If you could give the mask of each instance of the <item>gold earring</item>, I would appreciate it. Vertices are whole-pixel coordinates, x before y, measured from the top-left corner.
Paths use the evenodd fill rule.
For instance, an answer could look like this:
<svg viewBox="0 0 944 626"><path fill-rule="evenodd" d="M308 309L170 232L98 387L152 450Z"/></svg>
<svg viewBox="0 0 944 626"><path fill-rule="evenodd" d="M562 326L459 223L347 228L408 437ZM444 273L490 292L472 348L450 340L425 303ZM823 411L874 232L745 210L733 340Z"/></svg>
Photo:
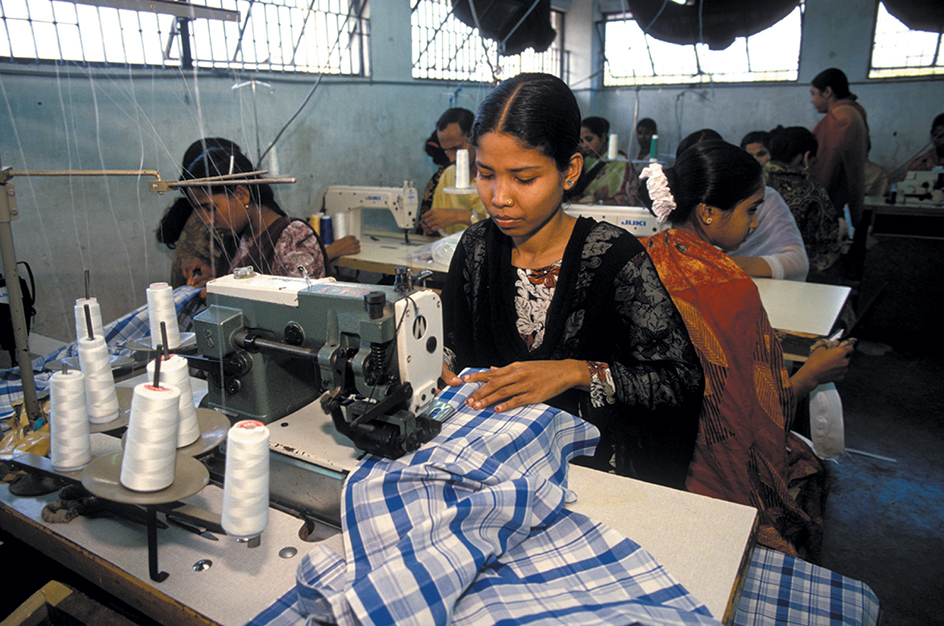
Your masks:
<svg viewBox="0 0 944 626"><path fill-rule="evenodd" d="M713 218L709 218L711 217L707 218L704 221L706 225L709 225L713 222Z"/></svg>

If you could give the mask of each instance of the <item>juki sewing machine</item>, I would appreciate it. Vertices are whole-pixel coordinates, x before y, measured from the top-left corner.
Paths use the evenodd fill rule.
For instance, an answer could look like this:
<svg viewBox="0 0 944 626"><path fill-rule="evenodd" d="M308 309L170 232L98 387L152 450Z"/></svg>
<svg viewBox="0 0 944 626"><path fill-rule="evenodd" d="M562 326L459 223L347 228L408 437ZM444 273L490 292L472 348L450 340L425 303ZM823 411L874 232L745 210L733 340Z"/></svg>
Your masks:
<svg viewBox="0 0 944 626"><path fill-rule="evenodd" d="M405 181L402 188L390 187L331 186L326 189L324 200L325 213L333 217L343 215L347 233L360 239L363 235L362 209L386 209L392 214L399 228L404 231L405 237L416 226L419 209L419 199L416 188L411 182Z"/></svg>
<svg viewBox="0 0 944 626"><path fill-rule="evenodd" d="M643 207L615 206L591 204L564 204L564 211L575 216L591 217L598 221L605 221L623 228L637 237L644 237L653 235L669 227L667 222L660 224L655 216L647 209Z"/></svg>
<svg viewBox="0 0 944 626"><path fill-rule="evenodd" d="M440 424L422 411L432 401L442 366L442 304L436 292L413 288L413 277L406 268L393 287L255 274L251 268L242 268L234 274L216 279L207 284L207 309L194 318L194 330L201 357L191 357L190 364L208 372L208 390L202 405L220 411L234 420L253 419L270 424L320 399L321 409L330 416L338 432L351 439L360 450L392 458L414 450L438 433Z"/></svg>
<svg viewBox="0 0 944 626"><path fill-rule="evenodd" d="M897 183L897 191L899 198L899 202L907 204L911 203L944 205L944 172L938 171L908 171L903 182Z"/></svg>

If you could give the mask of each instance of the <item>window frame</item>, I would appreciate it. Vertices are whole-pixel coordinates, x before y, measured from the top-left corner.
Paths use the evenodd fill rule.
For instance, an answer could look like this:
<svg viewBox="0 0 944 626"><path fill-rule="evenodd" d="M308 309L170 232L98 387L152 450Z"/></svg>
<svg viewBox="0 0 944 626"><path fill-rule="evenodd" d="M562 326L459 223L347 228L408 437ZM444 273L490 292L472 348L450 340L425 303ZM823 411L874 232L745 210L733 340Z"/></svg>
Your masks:
<svg viewBox="0 0 944 626"><path fill-rule="evenodd" d="M876 13L873 22L872 41L868 64L867 79L872 80L884 80L897 78L910 79L939 79L944 76L944 32L923 31L912 29L900 21L885 8L884 3L880 0L876 4ZM916 33L927 34L937 37L937 44L931 64L910 66L906 65L879 67L875 66L876 47L881 44L878 42L880 22L883 18L883 10L889 19L896 21L908 30L905 36L909 37Z"/></svg>
<svg viewBox="0 0 944 626"><path fill-rule="evenodd" d="M557 32L555 40L545 53L537 53L530 48L517 55L502 57L498 56L498 43L479 36L477 29L464 24L452 15L450 0L411 0L411 75L414 80L423 80L453 82L487 83L503 79L524 71L542 71L554 74L566 82L569 76L569 55L566 49L566 12L551 8L552 23ZM480 69L483 64L481 60L471 67L467 65L451 71L448 66L465 51L478 52L481 59L483 46L485 50L484 63L488 71ZM438 26L418 23L417 15L422 12L425 2L428 12L436 13L434 5L448 6L448 11L439 10L439 14L432 17L441 17ZM432 49L443 49L442 53L422 67L417 68L424 58L430 58L428 51ZM436 41L443 32L443 39L461 40L460 44L447 51L448 42ZM432 37L423 38L423 33L433 32ZM548 67L547 61L551 62L552 68ZM444 63L444 68L437 65Z"/></svg>
<svg viewBox="0 0 944 626"><path fill-rule="evenodd" d="M217 5L178 3L165 0L13 0L20 5L11 15L9 0L0 0L0 17L6 37L0 43L0 69L15 67L71 67L104 70L124 70L222 72L249 72L287 76L323 74L354 78L368 77L370 70L370 31L369 0L215 0L208 0ZM26 56L11 37L12 31L21 36L26 21L30 23L26 35L32 45L33 56ZM337 36L320 36L314 25L325 20L332 15L337 26ZM36 44L39 30L54 34L51 45L44 50ZM249 37L254 29L264 31L258 36L263 47L255 46ZM104 24L120 28L118 37L107 37ZM346 31L348 49L339 54L336 49ZM31 19L35 10L48 17L41 21ZM75 47L67 53L62 47L65 41L72 41ZM254 47L255 56L248 56L244 48L247 44ZM274 25L265 19L276 13L279 18ZM263 13L262 19L252 18L252 10ZM299 62L297 54L303 47L307 52ZM325 6L349 12L327 12ZM121 54L109 53L117 45ZM51 49L58 51L58 57L48 53ZM65 9L66 19L59 17Z"/></svg>
<svg viewBox="0 0 944 626"><path fill-rule="evenodd" d="M652 75L637 75L615 76L611 70L611 62L607 54L607 24L619 21L635 21L631 13L622 11L604 12L595 25L600 42L600 61L602 77L601 81L604 88L646 87L667 87L700 84L753 84L764 83L781 84L799 81L800 61L802 50L802 36L805 17L805 0L801 0L796 9L775 25L748 37L737 37L729 47L722 51L710 51L706 44L675 44L661 41L645 33L637 23L636 28L643 35L646 48L646 55L653 67ZM708 56L729 52L734 45L741 45L744 49L743 53L749 65L751 56L751 39L776 27L794 15L799 10L799 25L795 36L797 49L796 66L792 69L758 70L750 69L726 73L706 72L702 69L709 61ZM654 65L653 47L675 47L688 50L694 59L694 71L674 74L659 73ZM755 79L748 78L756 73L759 77Z"/></svg>

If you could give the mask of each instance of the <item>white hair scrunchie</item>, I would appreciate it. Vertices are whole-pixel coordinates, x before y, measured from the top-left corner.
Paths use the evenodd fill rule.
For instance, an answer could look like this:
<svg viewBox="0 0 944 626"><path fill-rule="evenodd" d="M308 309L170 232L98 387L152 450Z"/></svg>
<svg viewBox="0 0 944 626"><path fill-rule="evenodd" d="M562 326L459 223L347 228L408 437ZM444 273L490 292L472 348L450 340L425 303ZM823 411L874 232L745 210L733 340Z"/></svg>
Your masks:
<svg viewBox="0 0 944 626"><path fill-rule="evenodd" d="M646 179L646 184L652 204L652 210L658 219L659 224L663 222L677 207L661 164L657 163L653 163L643 169L639 179Z"/></svg>

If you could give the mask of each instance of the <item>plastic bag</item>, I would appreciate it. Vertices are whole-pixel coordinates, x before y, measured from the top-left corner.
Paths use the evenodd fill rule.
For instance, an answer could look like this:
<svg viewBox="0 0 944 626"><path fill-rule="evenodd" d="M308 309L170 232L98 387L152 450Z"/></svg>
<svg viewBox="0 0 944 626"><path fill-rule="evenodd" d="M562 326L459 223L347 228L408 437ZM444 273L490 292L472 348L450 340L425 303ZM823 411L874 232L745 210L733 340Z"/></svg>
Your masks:
<svg viewBox="0 0 944 626"><path fill-rule="evenodd" d="M410 259L415 262L427 263L431 261L439 264L448 266L450 262L463 232L461 231L419 247L410 255Z"/></svg>
<svg viewBox="0 0 944 626"><path fill-rule="evenodd" d="M817 386L810 395L810 428L814 451L821 459L834 460L846 454L844 443L844 426L842 406L838 391L833 383Z"/></svg>

